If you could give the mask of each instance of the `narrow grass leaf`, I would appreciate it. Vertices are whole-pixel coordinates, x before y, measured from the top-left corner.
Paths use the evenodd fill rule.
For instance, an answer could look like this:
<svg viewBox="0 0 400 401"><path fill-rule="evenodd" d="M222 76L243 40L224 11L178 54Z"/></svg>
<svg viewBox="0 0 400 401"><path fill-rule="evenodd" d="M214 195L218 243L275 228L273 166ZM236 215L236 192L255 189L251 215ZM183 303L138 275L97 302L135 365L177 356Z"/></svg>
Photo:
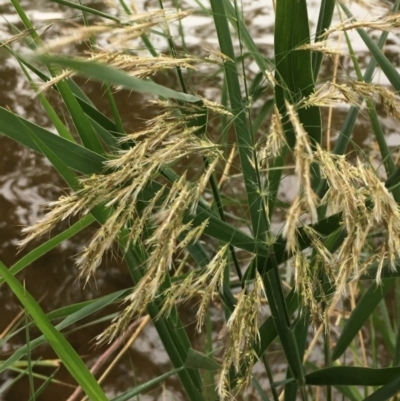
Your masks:
<svg viewBox="0 0 400 401"><path fill-rule="evenodd" d="M120 148L120 144L118 143L118 139L116 135L111 133L105 129L104 129L102 125L98 124L95 120L90 119L92 125L97 134L103 141L110 151L118 150Z"/></svg>
<svg viewBox="0 0 400 401"><path fill-rule="evenodd" d="M276 78L280 84L275 87L276 97L276 103L281 115L286 115L285 99L293 104L312 94L315 88L314 79L311 63L311 54L310 50L297 50L298 46L306 44L310 42L310 35L306 0L300 0L296 1L288 0L282 0L276 3L275 32L275 50ZM305 129L315 143L320 143L321 139L321 119L320 112L318 107L312 107L299 110L299 118ZM285 119L285 129L287 136L287 140L291 149L294 146L295 140L292 130Z"/></svg>
<svg viewBox="0 0 400 401"><path fill-rule="evenodd" d="M285 354L288 365L293 376L298 381L301 386L304 382L304 374L300 355L295 338L291 329L288 311L283 293L279 275L275 267L263 276L264 284L265 289L271 311L271 315L280 341Z"/></svg>
<svg viewBox="0 0 400 401"><path fill-rule="evenodd" d="M321 41L320 35L326 31L324 30L330 27L332 19L335 6L335 0L321 0L319 16L316 31L315 38L315 42ZM313 52L312 57L312 66L314 79L316 80L319 72L323 57L323 52Z"/></svg>
<svg viewBox="0 0 400 401"><path fill-rule="evenodd" d="M87 117L84 113L76 99L76 98L70 89L68 84L65 80L57 83L57 87L62 98L74 123L79 136L82 141L83 145L87 148L97 153L102 154L104 151L103 147Z"/></svg>
<svg viewBox="0 0 400 401"><path fill-rule="evenodd" d="M46 112L60 136L70 141L75 142L75 141L72 135L68 130L57 114L52 106L43 93L38 92L38 88L36 84L32 79L27 69L21 61L19 62L21 69L24 73L28 80L31 86L35 91L37 96Z"/></svg>
<svg viewBox="0 0 400 401"><path fill-rule="evenodd" d="M224 61L224 69L232 113L234 114L234 123L236 138L245 185L252 226L253 236L259 240L264 240L268 227L268 221L265 214L264 203L261 195L260 178L255 166L256 162L254 155L254 143L252 134L248 127L246 106L244 103L239 80L240 74L234 61L235 55L226 12L224 2L217 0L210 0L211 5L220 48L222 53L226 55L228 59Z"/></svg>
<svg viewBox="0 0 400 401"><path fill-rule="evenodd" d="M174 369L147 382L125 392L116 397L111 399L110 401L128 401L144 392L161 383L170 377L183 370L183 367Z"/></svg>
<svg viewBox="0 0 400 401"><path fill-rule="evenodd" d="M272 60L266 59L264 54L260 51L254 41L253 37L245 25L241 16L236 13L234 6L230 0L222 0L225 8L226 14L232 26L238 33L243 43L262 72L273 68L273 64Z"/></svg>
<svg viewBox="0 0 400 401"><path fill-rule="evenodd" d="M117 17L112 15L81 4L72 2L67 0L48 0L50 1L57 4L64 5L71 9L76 9L94 15L107 19L117 22L121 19Z"/></svg>
<svg viewBox="0 0 400 401"><path fill-rule="evenodd" d="M258 131L268 115L271 110L273 105L274 105L274 99L268 99L263 105L260 109L257 115L254 119L253 122L253 127L252 125L253 132L258 132Z"/></svg>
<svg viewBox="0 0 400 401"><path fill-rule="evenodd" d="M271 315L263 322L259 329L260 338L260 342L255 345L255 350L260 358L277 336L277 332L276 328L274 324L274 319ZM300 298L298 294L293 288L286 297L287 310L290 316L296 311L300 304Z"/></svg>
<svg viewBox="0 0 400 401"><path fill-rule="evenodd" d="M124 129L123 124L119 110L115 100L115 98L110 87L107 87L107 95L112 113L115 124L117 129L117 133L121 135L125 133Z"/></svg>
<svg viewBox="0 0 400 401"><path fill-rule="evenodd" d="M185 362L185 368L200 369L209 370L213 371L221 369L221 365L219 364L213 359L190 348L188 352L186 361Z"/></svg>
<svg viewBox="0 0 400 401"><path fill-rule="evenodd" d="M82 360L70 344L54 327L47 318L43 311L34 299L10 272L4 264L0 262L0 273L11 289L24 307L31 316L39 329L45 336L55 352L60 358L71 375L82 388L89 397L98 401L107 401L107 398L98 383L94 378Z"/></svg>
<svg viewBox="0 0 400 401"><path fill-rule="evenodd" d="M85 100L80 97L76 97L79 103L83 110L88 116L90 118L102 127L107 131L115 135L118 133L118 129L115 123L98 110L92 105Z"/></svg>
<svg viewBox="0 0 400 401"><path fill-rule="evenodd" d="M10 268L10 272L14 275L16 274L53 249L64 241L72 237L94 222L94 218L90 215L87 215L67 229L53 238L40 245L23 257L18 261ZM5 281L0 278L0 285Z"/></svg>
<svg viewBox="0 0 400 401"><path fill-rule="evenodd" d="M375 369L360 367L338 366L318 370L314 372L310 373L305 376L306 384L311 385L346 385L369 386L376 386L385 385L395 379L399 380L400 371L400 367L392 368Z"/></svg>
<svg viewBox="0 0 400 401"><path fill-rule="evenodd" d="M41 151L46 157L64 180L72 189L77 190L80 186L78 178L74 172L37 136L21 121L21 126L31 138Z"/></svg>
<svg viewBox="0 0 400 401"><path fill-rule="evenodd" d="M102 153L103 149L101 144L87 118L80 107L68 84L68 80L62 80L56 86L68 110L84 146L98 153ZM12 3L26 28L30 30L30 36L32 37L31 48L35 49L42 44L41 38L36 31L24 10L20 5L18 0L11 0ZM54 67L48 66L50 74L54 77L59 73Z"/></svg>
<svg viewBox="0 0 400 401"><path fill-rule="evenodd" d="M88 316L89 316L109 305L126 294L126 290L121 290L86 303L83 303L69 307L60 309L56 311L49 313L46 318L48 321L65 316L67 317L53 328L59 332L60 331L65 328ZM17 350L5 361L0 366L0 373L8 369L17 361L24 356L25 356L28 350L28 346L24 345ZM30 349L32 350L38 346L46 342L46 336L42 335L31 341L29 345ZM6 281L5 277L4 275L3 280ZM8 274L12 275L8 270Z"/></svg>
<svg viewBox="0 0 400 401"><path fill-rule="evenodd" d="M352 312L342 331L334 349L332 353L332 360L336 360L344 353L359 331L381 301L392 287L394 283L394 279L385 279L380 286L374 282L368 290L366 291L358 302L356 307Z"/></svg>
<svg viewBox="0 0 400 401"><path fill-rule="evenodd" d="M305 350L307 341L307 336L309 331L310 321L310 316L307 310L298 318L293 331L297 344L297 346L301 360L303 360ZM299 387L297 381L289 381L285 386L284 395L284 401L296 401ZM287 379L291 379L293 377L289 368L286 375Z"/></svg>
<svg viewBox="0 0 400 401"><path fill-rule="evenodd" d="M45 129L40 127L5 109L0 107L0 132L6 136L37 152L42 153L40 149L35 142L29 135L28 130L31 132L49 147L68 167L85 174L101 173L104 169L103 163L106 159L102 156L79 145L58 136ZM21 129L22 125L28 129Z"/></svg>
<svg viewBox="0 0 400 401"><path fill-rule="evenodd" d="M335 388L345 397L350 401L362 401L364 397L362 396L356 387L352 386L344 386L336 385Z"/></svg>
<svg viewBox="0 0 400 401"><path fill-rule="evenodd" d="M262 387L257 379L253 376L252 379L252 385L255 389L258 394L260 401L270 401L270 399L267 395L265 390Z"/></svg>
<svg viewBox="0 0 400 401"><path fill-rule="evenodd" d="M364 401L384 401L388 400L392 397L397 396L400 392L400 378L398 377L386 384L376 391L369 396L364 399Z"/></svg>
<svg viewBox="0 0 400 401"><path fill-rule="evenodd" d="M39 397L42 392L52 383L55 376L58 372L58 369L57 369L49 376L35 392L30 398L28 401L33 401L38 397Z"/></svg>
<svg viewBox="0 0 400 401"><path fill-rule="evenodd" d="M165 98L170 98L193 103L201 100L198 97L173 90L148 80L143 80L132 76L122 71L110 66L96 62L74 58L63 57L61 56L39 55L35 57L45 64L54 64L75 71L84 76L98 81L102 83L119 86L137 92L150 94Z"/></svg>

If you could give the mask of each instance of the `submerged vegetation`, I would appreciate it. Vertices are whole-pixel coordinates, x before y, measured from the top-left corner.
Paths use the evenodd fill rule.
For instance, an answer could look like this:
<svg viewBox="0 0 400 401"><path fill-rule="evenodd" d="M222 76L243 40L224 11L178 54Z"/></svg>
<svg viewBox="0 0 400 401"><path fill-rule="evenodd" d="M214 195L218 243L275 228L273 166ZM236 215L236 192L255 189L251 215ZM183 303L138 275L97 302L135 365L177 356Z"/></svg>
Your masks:
<svg viewBox="0 0 400 401"><path fill-rule="evenodd" d="M122 335L136 318L150 316L174 369L161 377L127 391L113 400L127 400L176 373L189 401L242 399L255 392L257 399L291 400L338 399L378 401L395 396L399 385L400 359L400 320L390 321L384 297L394 285L399 289L400 225L400 171L388 146L377 110L379 105L392 120L400 118L400 74L382 51L389 35L399 27L398 0L376 21L356 21L347 2L321 0L317 31L310 32L307 1L277 0L274 10L274 57L263 53L254 42L240 1L224 0L196 1L199 10L190 11L185 1L153 1L154 10L143 12L122 0L109 3L110 13L66 0L51 0L73 10L80 25L64 30L60 38L42 41L40 32L32 24L17 0L10 0L24 25L23 31L12 25L15 36L1 44L16 58L59 135L29 122L8 109L0 108L0 132L46 157L68 185L71 191L48 205L47 213L35 225L24 228L20 247L48 233L62 221L76 222L64 233L40 245L10 269L0 263L2 281L9 285L68 371L91 400L108 400L98 383L60 330L84 316L77 304L66 320L56 326L13 275L96 220L96 232L75 260L86 283L92 279L108 251L123 258L133 281L124 291L90 302L94 312L124 297L121 311L97 337L98 343L111 342ZM185 21L194 14L210 16L219 47L193 49L185 42ZM121 89L143 93L143 103L151 115L138 130L126 127L116 101ZM370 117L371 139L379 147L381 169L362 148L353 145L352 131L361 110ZM195 304L197 332L207 332L204 348L194 350L180 318L180 305ZM77 75L100 82L109 99L110 118L101 112L74 79ZM356 30L369 50L371 59L363 76L347 32ZM225 322L222 349L218 338L213 343L209 313L217 305ZM300 188L289 203L277 195L286 175L294 171ZM11 367L35 346L27 338L27 344L0 365L1 372ZM340 56L352 62L356 77L337 80ZM57 113L47 98L54 91L63 101L71 127ZM332 115L339 106L348 113L339 132L332 138ZM384 87L370 82L378 65L392 86ZM283 351L279 372L269 353L272 346ZM65 55L65 48L83 42L86 50L70 57ZM307 359L318 342L323 355L316 365ZM336 75L321 78L321 63L332 63ZM376 349L382 344L391 352L390 360L379 360ZM219 91L217 97L207 98L204 81ZM348 50L337 50L338 36L344 38ZM371 37L371 30L382 30L377 44ZM14 43L24 43L26 50L14 50ZM360 364L357 349L364 350L364 361ZM341 18L340 24L332 23L334 12ZM376 340L378 331L392 333ZM259 362L268 380L255 368ZM257 65L257 74L250 71L250 63ZM367 339L362 333L370 321ZM277 228L276 215L284 215ZM379 310L385 311L387 319L379 317ZM355 292L362 294L356 305Z"/></svg>

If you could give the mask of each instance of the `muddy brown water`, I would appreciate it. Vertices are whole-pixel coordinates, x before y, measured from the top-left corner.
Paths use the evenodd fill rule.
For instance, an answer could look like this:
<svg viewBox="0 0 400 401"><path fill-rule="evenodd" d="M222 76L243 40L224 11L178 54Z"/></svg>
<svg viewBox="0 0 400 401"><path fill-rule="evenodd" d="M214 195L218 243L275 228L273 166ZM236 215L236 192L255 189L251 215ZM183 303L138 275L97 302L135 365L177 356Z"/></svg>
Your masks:
<svg viewBox="0 0 400 401"><path fill-rule="evenodd" d="M31 245L18 254L17 242L21 237L21 228L35 222L43 213L42 205L49 201L57 199L63 192L65 185L45 159L8 138L1 137L0 180L0 260L9 267L41 241ZM74 257L91 235L94 228L90 227L50 252L24 270L18 277L46 312L68 305L102 296L126 288L131 281L130 275L121 261L110 257L103 261L94 280L85 288L76 279L78 273L74 263ZM171 369L171 365L155 330L150 323L104 382L103 387L110 398L139 383L143 383ZM32 98L32 93L15 60L0 51L0 105L9 108L31 121L46 128L51 128L51 124L38 101ZM258 44L268 55L272 55L273 14L271 5L265 6L263 1L244 2L246 15L254 28L254 36ZM68 340L90 367L105 351L105 347L95 348L92 340L106 327L107 323L102 321L68 333ZM146 117L143 96L121 90L116 97L126 128L133 131L139 128ZM21 1L22 5L37 26L51 20L75 18L77 14L58 5L45 1ZM0 401L24 401L30 398L30 386L27 376L20 379L10 388L9 383L17 376L16 372L8 371L0 375ZM216 38L209 20L196 17L188 29L188 43L194 52L206 44L216 47ZM1 334L21 311L19 304L7 286L3 285L0 289L0 332ZM176 378L170 378L163 386L159 386L139 397L141 401L160 400L184 400L185 396ZM55 377L63 384L52 384L37 398L41 401L65 400L72 392L70 375L61 368ZM85 91L103 113L109 114L107 99L101 86L93 83L84 83ZM370 138L367 118L360 117L354 132L355 143L368 149ZM182 318L194 343L201 346L202 337L194 332L195 308L188 307L181 310ZM0 360L6 359L12 352L25 343L27 333L23 331L0 347ZM282 200L289 201L294 197L295 178L289 174L283 181L280 191ZM398 146L400 139L396 125L391 119L385 117L384 122L389 145ZM8 0L2 0L0 4L0 14L7 20L21 27L17 16ZM42 346L32 352L32 359L54 359L55 355L49 347ZM221 312L217 305L211 315L215 339L221 327ZM393 61L398 64L398 38L392 37L387 50L393 55ZM346 111L335 113L332 130L339 130ZM146 9L158 6L158 1L137 1L138 7ZM358 39L354 39L358 53L367 62L367 54ZM10 36L10 30L4 22L0 20L0 31L2 38ZM211 86L201 89L206 97L214 96L217 90ZM55 368L35 368L35 372L49 376ZM316 21L317 11L316 2L310 2L311 8L310 18ZM111 307L90 319L101 318L116 311ZM60 32L56 22L45 36L56 35ZM104 7L100 1L83 3L99 8ZM324 74L327 78L332 74L329 65L325 68ZM32 339L40 334L33 328L29 334ZM35 390L41 385L43 380L35 379ZM52 235L66 228L65 224L58 227ZM57 111L64 112L61 106L55 101ZM276 224L280 224L280 217L276 216ZM249 71L254 70L254 65L249 65Z"/></svg>

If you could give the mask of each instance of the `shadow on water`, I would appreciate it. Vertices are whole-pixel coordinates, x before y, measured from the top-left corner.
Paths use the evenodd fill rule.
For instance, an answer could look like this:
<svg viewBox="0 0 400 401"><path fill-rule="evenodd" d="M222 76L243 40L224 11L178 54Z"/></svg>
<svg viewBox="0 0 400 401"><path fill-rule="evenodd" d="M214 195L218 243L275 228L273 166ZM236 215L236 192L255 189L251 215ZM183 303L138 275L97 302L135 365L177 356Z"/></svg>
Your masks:
<svg viewBox="0 0 400 401"><path fill-rule="evenodd" d="M22 227L33 223L43 215L42 205L61 196L65 185L50 165L43 157L28 150L10 139L1 137L0 178L0 259L9 267L36 245L30 245L19 254L17 245ZM18 279L25 282L28 290L47 312L68 305L95 298L126 288L131 279L127 270L119 259L110 257L102 263L95 278L83 289L83 283L76 282L78 271L74 263L74 257L91 235L94 227L90 227L38 260L18 275ZM144 382L170 369L170 363L154 328L150 324L103 383L107 394L111 397L138 383ZM47 128L52 127L40 104L31 97L32 93L15 60L0 52L0 106L7 107L33 122ZM96 316L99 322L69 333L67 339L90 367L102 355L106 347L95 348L93 340L107 325L101 318L115 312L115 308L110 307ZM135 131L141 126L149 111L143 108L143 95L121 91L116 96L127 131ZM261 2L253 2L248 15L255 27L255 37L260 39L258 44L271 56L272 51L273 15L269 12L263 15ZM22 6L29 11L29 15L37 25L52 19L73 18L76 14L48 1L32 2L27 0L22 2ZM17 374L7 372L0 375L0 400L5 401L24 401L30 398L28 378L22 378L5 393L1 391ZM0 335L21 311L19 304L8 288L3 285L0 289ZM72 392L70 375L62 368L55 377L64 384L52 384L39 396L38 401L65 400ZM157 388L139 399L148 401L160 399L163 394L169 399L183 400L184 396L176 379L169 379L164 388ZM197 41L193 48L207 42L216 48L216 39L209 24L195 22L190 33ZM101 86L93 83L84 83L85 91L103 113L110 114L107 99ZM4 359L25 342L25 334L23 330L0 348L0 360ZM360 146L368 146L369 133L366 119L361 118L355 130L355 142ZM280 192L281 200L286 201L293 199L293 176L289 175L283 182ZM193 326L195 311L189 307L182 310L182 317L192 338L197 338ZM3 0L0 4L0 13L9 21L21 27L9 2ZM32 352L32 359L54 359L55 355L49 347L42 346ZM212 321L216 328L214 335L217 338L222 316L217 305L212 311ZM388 122L387 134L392 136L391 147L399 144L399 138L395 136L395 127ZM35 368L35 372L49 376L54 368ZM1 21L0 33L10 36L10 29ZM57 23L46 32L46 36L57 35ZM333 132L340 129L341 123L338 117L333 124ZM33 327L30 332L31 339L41 334ZM213 92L212 88L203 88L205 95ZM145 6L156 6L156 2L146 1ZM35 389L44 381L35 379ZM101 2L91 2L92 6L100 7ZM62 106L55 101L59 111L63 114ZM56 230L66 229L66 223ZM327 69L325 75L330 76L332 72ZM254 66L249 65L250 74Z"/></svg>

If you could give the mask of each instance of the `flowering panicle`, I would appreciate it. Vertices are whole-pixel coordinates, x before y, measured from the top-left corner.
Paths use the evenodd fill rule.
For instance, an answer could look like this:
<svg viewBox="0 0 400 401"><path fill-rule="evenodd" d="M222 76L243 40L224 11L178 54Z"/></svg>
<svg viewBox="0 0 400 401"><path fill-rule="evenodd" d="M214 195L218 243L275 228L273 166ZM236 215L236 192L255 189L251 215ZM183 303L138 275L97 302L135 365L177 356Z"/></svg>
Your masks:
<svg viewBox="0 0 400 401"><path fill-rule="evenodd" d="M317 222L318 218L316 210L317 204L317 197L311 186L311 182L310 171L314 158L312 149L308 134L307 134L299 120L298 116L293 107L293 106L286 102L286 106L290 120L294 128L296 135L296 142L294 150L295 166L295 171L299 178L302 192L303 202L307 205L307 209L310 214L312 223Z"/></svg>
<svg viewBox="0 0 400 401"><path fill-rule="evenodd" d="M254 282L242 289L238 297L238 301L232 314L227 323L227 340L223 359L223 363L217 387L221 401L225 399L230 395L229 382L229 373L232 366L238 376L234 391L237 395L249 385L251 378L251 372L252 368L257 361L257 356L254 349L254 345L259 340L258 317L261 310L261 302L265 297L265 293L261 276L257 273Z"/></svg>
<svg viewBox="0 0 400 401"><path fill-rule="evenodd" d="M379 283L384 258L394 269L394 259L400 256L400 208L374 170L358 160L355 166L348 162L345 156L338 156L322 149L318 144L313 149L293 107L287 102L286 106L290 120L296 133L296 144L294 150L295 170L300 182L300 192L295 198L287 213L283 234L286 239L286 248L294 257L293 262L296 268L295 279L296 287L305 302L310 308L314 316L318 315L318 303L314 298L314 294L320 284L317 277L319 267L324 268L326 276L335 287L335 298L344 293L349 280L359 278L373 260L363 261L366 248L368 247L368 236L372 229L380 226L384 228L385 240L377 251L379 264L376 279ZM332 255L328 250L318 234L311 227L303 226L303 231L309 238L317 263L311 268L299 245L297 233L299 220L304 211L308 212L313 223L317 221L316 205L325 205L331 213L341 214L346 236L338 250ZM311 187L310 172L311 163L318 165L327 184L328 189L323 199L319 200ZM381 91L371 86L357 83L358 91L355 96L371 96Z"/></svg>
<svg viewBox="0 0 400 401"><path fill-rule="evenodd" d="M319 282L310 264L309 260L300 249L296 248L293 253L293 265L295 269L295 289L301 296L303 303L309 308L309 312L315 321L321 320L321 315L319 306L317 301L315 298L315 289Z"/></svg>
<svg viewBox="0 0 400 401"><path fill-rule="evenodd" d="M381 255L385 255L392 264L395 257L399 256L400 214L400 209L382 182L374 171L364 165L358 160L357 165L353 166L342 156L334 156L318 147L316 153L316 157L321 166L321 170L329 186L328 190L323 200L333 212L342 214L343 226L347 233L346 237L335 256L336 271L335 276L335 284L339 293L344 291L349 278L357 279L363 272L366 267L360 269L362 254L367 244L367 238L371 229L384 225L385 229L386 240L381 249ZM380 280L379 274L375 279Z"/></svg>
<svg viewBox="0 0 400 401"><path fill-rule="evenodd" d="M75 194L63 197L53 203L51 211L34 226L23 230L28 236L20 243L23 245L49 230L60 221L78 214L86 214L95 207L100 205L108 211L108 217L79 256L77 262L81 270L81 274L87 281L99 265L105 252L111 248L114 241L118 240L126 252L130 245L140 242L148 252L148 258L143 279L138 285L131 300L130 311L140 311L155 297L158 289L172 265L175 251L183 248L192 241L197 240L206 226L206 222L193 228L190 215L195 213L198 202L218 161L222 155L219 149L205 137L199 137L198 132L201 127L190 126L193 116L199 115L201 111L200 106L182 108L164 103L166 110L148 122L146 128L139 132L127 135L120 142L131 145L126 149L120 150L105 163L105 170L103 174L96 174L81 178L81 188ZM169 185L160 186L150 197L146 198L146 189L149 185L153 186L163 169L184 158L201 155L211 162L195 184L188 181L184 172L180 178ZM152 228L144 235L145 228Z"/></svg>
<svg viewBox="0 0 400 401"><path fill-rule="evenodd" d="M312 188L310 173L311 165L314 161L314 154L307 134L299 120L298 116L292 105L286 102L286 106L288 114L296 135L296 143L294 148L295 170L300 182L300 192L295 199L288 211L286 220L282 235L287 239L286 248L292 251L296 248L296 234L298 221L302 213L306 210L310 215L312 223L318 220L316 208L318 199Z"/></svg>
<svg viewBox="0 0 400 401"><path fill-rule="evenodd" d="M372 100L382 105L389 115L399 120L400 118L400 97L394 92L384 87L364 82L356 81L350 81L349 84L338 84L330 82L324 84L309 96L301 100L296 106L300 108L307 108L312 106L325 107L332 107L342 103L346 103L360 108L363 98Z"/></svg>
<svg viewBox="0 0 400 401"><path fill-rule="evenodd" d="M297 249L297 234L299 219L303 212L304 208L302 204L303 202L301 198L300 194L297 194L286 214L286 218L285 223L283 229L282 235L286 240L286 250L293 252Z"/></svg>
<svg viewBox="0 0 400 401"><path fill-rule="evenodd" d="M317 90L307 97L303 98L297 105L298 108L307 108L312 106L323 107L332 107L342 103L344 103L356 106L360 106L361 102L359 97L348 85L344 84L338 84L330 82L327 82L317 89Z"/></svg>
<svg viewBox="0 0 400 401"><path fill-rule="evenodd" d="M116 22L104 23L88 26L74 26L70 28L65 28L63 36L49 41L42 47L42 51L47 52L59 50L72 43L78 43L94 36L98 36L102 34L106 35L107 42L120 47L132 40L138 38L149 31L149 29L157 25L165 24L166 21L181 20L192 13L185 11L159 10L154 10L149 12L132 15L127 15Z"/></svg>
<svg viewBox="0 0 400 401"><path fill-rule="evenodd" d="M283 128L281 120L281 116L278 109L275 104L274 109L274 113L272 114L269 132L267 135L262 135L257 146L257 160L259 164L259 170L268 169L268 162L270 158L277 157L280 153L282 149L286 142Z"/></svg>
<svg viewBox="0 0 400 401"><path fill-rule="evenodd" d="M215 294L222 288L225 269L227 265L227 252L230 246L227 244L220 248L217 253L207 266L202 269L200 273L193 271L181 282L177 282L172 284L165 294L165 301L160 314L169 314L171 310L177 302L185 302L197 295L201 295L201 300L198 308L197 317L197 330L200 332L204 322L204 318L209 304L214 298Z"/></svg>
<svg viewBox="0 0 400 401"><path fill-rule="evenodd" d="M0 48L7 46L8 46L13 43L16 42L20 41L31 35L34 30L34 28L28 28L30 29L26 29L11 37L0 42Z"/></svg>
<svg viewBox="0 0 400 401"><path fill-rule="evenodd" d="M387 31L400 28L400 15L397 13L391 14L385 17L381 17L379 20L371 21L366 20L364 21L355 21L351 19L343 22L326 30L323 34L319 35L322 37L327 37L331 34L335 32L346 31L354 29L365 28Z"/></svg>
<svg viewBox="0 0 400 401"><path fill-rule="evenodd" d="M400 96L396 93L387 88L369 83L357 81L351 81L350 84L351 88L359 95L370 99L376 102L381 104L388 113L390 115L395 119L400 120Z"/></svg>
<svg viewBox="0 0 400 401"><path fill-rule="evenodd" d="M329 56L338 55L347 55L349 54L336 48L332 48L327 45L327 41L316 41L318 42L308 43L299 46L294 50L310 50L316 52L320 52L326 55L331 55Z"/></svg>

